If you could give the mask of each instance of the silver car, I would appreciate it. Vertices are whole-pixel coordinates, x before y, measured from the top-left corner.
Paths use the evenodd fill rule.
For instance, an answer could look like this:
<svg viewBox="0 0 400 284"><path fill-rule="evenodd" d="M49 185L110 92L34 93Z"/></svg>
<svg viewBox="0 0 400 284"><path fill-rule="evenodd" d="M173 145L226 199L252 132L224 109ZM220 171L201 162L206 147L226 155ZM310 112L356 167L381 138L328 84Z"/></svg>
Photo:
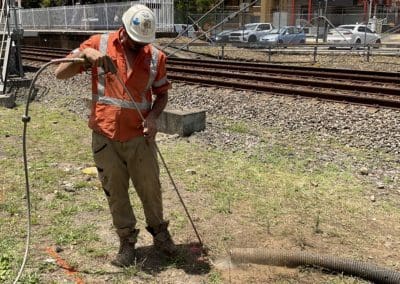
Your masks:
<svg viewBox="0 0 400 284"><path fill-rule="evenodd" d="M362 24L356 24L354 25L340 25L335 29L331 29L328 34L327 38L327 42L331 47L342 46L348 46L355 47L360 46L366 44L381 44L381 37L377 34L369 29L366 25Z"/></svg>
<svg viewBox="0 0 400 284"><path fill-rule="evenodd" d="M294 26L288 26L278 29L274 29L269 33L260 38L260 43L264 44L265 45L277 45L281 44L285 46L290 45L292 45L305 44L306 40L306 36L303 30L298 28Z"/></svg>

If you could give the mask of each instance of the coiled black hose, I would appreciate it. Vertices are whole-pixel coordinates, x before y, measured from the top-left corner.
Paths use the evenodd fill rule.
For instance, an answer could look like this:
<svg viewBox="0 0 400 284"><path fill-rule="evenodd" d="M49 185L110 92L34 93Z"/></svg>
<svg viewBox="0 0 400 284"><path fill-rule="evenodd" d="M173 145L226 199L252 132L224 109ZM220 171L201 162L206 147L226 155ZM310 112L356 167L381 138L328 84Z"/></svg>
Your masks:
<svg viewBox="0 0 400 284"><path fill-rule="evenodd" d="M316 266L350 275L357 276L375 283L394 284L400 284L400 272L384 268L368 263L345 258L342 258L329 255L324 255L305 252L297 252L268 250L264 248L235 248L230 251L230 255L232 263L237 264L249 263L291 267L304 266Z"/></svg>

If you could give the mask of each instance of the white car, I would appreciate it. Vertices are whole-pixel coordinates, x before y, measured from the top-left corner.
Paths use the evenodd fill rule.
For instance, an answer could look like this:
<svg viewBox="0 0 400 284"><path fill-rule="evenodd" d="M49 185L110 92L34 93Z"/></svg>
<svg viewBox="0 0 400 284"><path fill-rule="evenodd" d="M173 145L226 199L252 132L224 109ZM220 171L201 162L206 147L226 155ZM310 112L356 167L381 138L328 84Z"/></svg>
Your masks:
<svg viewBox="0 0 400 284"><path fill-rule="evenodd" d="M377 34L369 29L366 25L362 24L356 24L354 25L341 25L334 29L330 30L327 36L327 43L331 46L329 47L346 46L357 47L366 44L381 44L381 37Z"/></svg>
<svg viewBox="0 0 400 284"><path fill-rule="evenodd" d="M268 33L273 29L273 25L269 23L253 23L251 24L247 24L240 28L240 29L233 31L229 34L229 42L247 42L254 43L258 41L263 36Z"/></svg>

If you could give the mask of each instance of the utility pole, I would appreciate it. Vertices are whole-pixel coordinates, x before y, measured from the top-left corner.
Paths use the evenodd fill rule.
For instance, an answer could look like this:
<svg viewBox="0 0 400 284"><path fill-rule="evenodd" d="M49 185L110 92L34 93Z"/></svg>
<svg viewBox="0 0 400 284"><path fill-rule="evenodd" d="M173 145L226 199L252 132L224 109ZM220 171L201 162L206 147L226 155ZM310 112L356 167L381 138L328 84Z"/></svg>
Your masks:
<svg viewBox="0 0 400 284"><path fill-rule="evenodd" d="M324 20L324 33L323 42L326 42L327 38L327 24L326 20L327 18L327 14L328 0L325 0L324 16L325 17Z"/></svg>
<svg viewBox="0 0 400 284"><path fill-rule="evenodd" d="M320 19L321 14L320 1L318 1L318 12L317 23L316 38L316 43L318 44L319 35Z"/></svg>

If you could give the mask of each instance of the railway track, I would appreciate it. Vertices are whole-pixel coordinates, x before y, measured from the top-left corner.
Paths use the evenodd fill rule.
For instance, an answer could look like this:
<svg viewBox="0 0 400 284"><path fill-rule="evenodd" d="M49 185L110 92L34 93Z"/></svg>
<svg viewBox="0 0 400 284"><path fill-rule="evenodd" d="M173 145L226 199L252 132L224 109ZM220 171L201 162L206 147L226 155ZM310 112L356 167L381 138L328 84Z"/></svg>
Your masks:
<svg viewBox="0 0 400 284"><path fill-rule="evenodd" d="M293 66L264 63L229 61L207 60L174 58L170 57L168 61L167 69L169 78L173 81L201 84L211 86L250 90L282 95L300 96L367 105L395 108L400 108L400 73L324 68ZM41 64L52 59L64 57L70 50L33 47L23 47L22 52L22 59L30 65Z"/></svg>

